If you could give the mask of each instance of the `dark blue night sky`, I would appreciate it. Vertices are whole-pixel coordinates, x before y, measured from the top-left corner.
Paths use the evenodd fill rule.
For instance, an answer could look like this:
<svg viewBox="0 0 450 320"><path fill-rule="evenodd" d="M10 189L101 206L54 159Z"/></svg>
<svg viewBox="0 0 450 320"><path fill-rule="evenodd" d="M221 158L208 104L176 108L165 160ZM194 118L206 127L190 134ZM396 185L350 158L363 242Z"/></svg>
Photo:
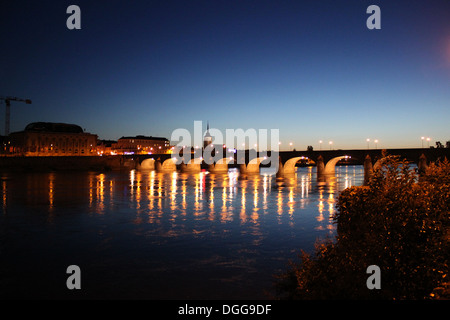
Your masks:
<svg viewBox="0 0 450 320"><path fill-rule="evenodd" d="M378 147L421 147L421 136L431 137L433 142L450 140L450 0L416 1L375 0L255 1L242 0L218 1L41 1L3 0L0 9L1 48L0 53L0 95L33 99L33 104L11 103L11 131L21 131L29 122L42 121L75 123L104 139L117 139L122 136L139 134L170 137L173 130L180 128L193 129L193 120L209 121L212 127L222 130L229 128L279 129L282 147L292 141L295 148L302 150L311 145L318 149L319 141L334 141L334 148L365 148L367 138L380 140ZM367 7L373 3L381 8L381 30L370 30L366 27ZM67 6L77 4L81 10L81 30L70 30L66 28ZM4 103L0 112L0 128L3 133Z"/></svg>

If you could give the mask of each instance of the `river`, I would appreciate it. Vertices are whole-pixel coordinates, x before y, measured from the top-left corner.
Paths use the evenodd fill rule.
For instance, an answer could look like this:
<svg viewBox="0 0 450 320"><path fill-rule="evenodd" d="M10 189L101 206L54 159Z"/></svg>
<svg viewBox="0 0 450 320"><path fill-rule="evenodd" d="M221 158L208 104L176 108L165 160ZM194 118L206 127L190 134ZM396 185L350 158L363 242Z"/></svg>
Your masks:
<svg viewBox="0 0 450 320"><path fill-rule="evenodd" d="M158 173L154 171L91 172L7 173L1 174L0 255L1 259L0 280L0 298L58 299L271 299L273 275L285 270L289 260L296 259L301 249L311 253L317 240L335 236L335 226L331 220L339 192L349 186L363 185L363 166L336 166L336 177L318 182L314 167L299 167L294 177L278 180L269 168L262 168L260 174L243 176L234 168L226 174L212 174L205 172L194 174L172 173ZM81 290L69 290L66 285L69 275L66 268L74 264L80 268Z"/></svg>

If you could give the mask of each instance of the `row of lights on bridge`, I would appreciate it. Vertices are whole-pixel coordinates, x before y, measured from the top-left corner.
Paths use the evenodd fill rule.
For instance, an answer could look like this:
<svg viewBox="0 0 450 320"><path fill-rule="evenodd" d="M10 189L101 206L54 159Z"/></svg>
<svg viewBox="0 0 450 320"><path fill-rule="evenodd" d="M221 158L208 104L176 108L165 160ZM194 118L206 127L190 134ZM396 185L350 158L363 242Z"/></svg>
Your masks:
<svg viewBox="0 0 450 320"><path fill-rule="evenodd" d="M329 141L328 143L331 151L333 145L333 141ZM293 142L289 142L290 149L292 152L293 148ZM321 140L319 140L320 151L322 149L322 145L323 141ZM377 149L378 140L376 139L374 140L375 146ZM368 147L369 149L369 145L370 139L367 139ZM198 144L196 147L195 145L195 149L197 149L199 148ZM278 145L280 145L283 143L279 142L278 141ZM257 144L254 144L255 149L257 146ZM241 145L245 147L245 143L244 143ZM223 145L223 148L226 148L226 145ZM187 146L183 146L184 149Z"/></svg>
<svg viewBox="0 0 450 320"><path fill-rule="evenodd" d="M428 148L431 140L431 138L430 137L426 137L422 136L421 138L422 144L422 148L424 147L423 145L425 140L428 142ZM373 143L375 143L375 149L378 149L378 144L379 140L374 138ZM371 139L369 138L366 139L367 144L367 148L370 149L370 145ZM333 141L328 141L329 147L331 151L333 145ZM321 151L322 147L323 140L319 140L319 148ZM290 149L292 152L293 148L293 142L289 142ZM198 147L200 146L195 146L196 149L200 148ZM245 147L245 143L244 143L241 145ZM254 144L255 149L257 145L258 144ZM279 142L278 145L280 145L283 143ZM226 148L225 144L224 146L223 144L223 148ZM187 146L183 146L184 149Z"/></svg>
<svg viewBox="0 0 450 320"><path fill-rule="evenodd" d="M319 140L319 147L320 151L322 149L322 145L323 141L321 140ZM329 141L328 143L331 151L332 148L333 142L334 141Z"/></svg>
<svg viewBox="0 0 450 320"><path fill-rule="evenodd" d="M371 138L367 138L366 140L367 144L367 148L370 149L370 145L369 145L371 140L369 139ZM378 149L377 144L378 144L378 140L376 138L373 142L375 143L375 149Z"/></svg>
<svg viewBox="0 0 450 320"><path fill-rule="evenodd" d="M424 145L424 140L426 140L428 144L428 148L430 145L431 138L430 137L426 137L422 136L421 138L422 146L423 149Z"/></svg>

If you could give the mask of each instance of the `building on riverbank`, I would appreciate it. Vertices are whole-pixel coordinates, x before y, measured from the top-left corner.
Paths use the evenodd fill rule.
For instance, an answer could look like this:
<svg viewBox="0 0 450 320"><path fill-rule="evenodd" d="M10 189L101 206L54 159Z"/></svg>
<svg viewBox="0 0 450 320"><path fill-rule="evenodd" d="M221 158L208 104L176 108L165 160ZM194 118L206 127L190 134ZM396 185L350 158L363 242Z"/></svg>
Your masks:
<svg viewBox="0 0 450 320"><path fill-rule="evenodd" d="M6 150L8 155L19 156L90 156L97 155L97 135L85 132L80 126L73 124L45 122L35 122L27 125L23 131L11 133L9 136L9 145Z"/></svg>
<svg viewBox="0 0 450 320"><path fill-rule="evenodd" d="M114 153L112 150L112 146L118 142L114 140L98 140L97 143L97 154L101 156L106 155L113 155Z"/></svg>
<svg viewBox="0 0 450 320"><path fill-rule="evenodd" d="M170 141L166 138L160 137L156 137L139 135L135 136L122 137L118 139L117 143L112 144L111 151L114 154L157 154L170 153L172 149L170 145Z"/></svg>

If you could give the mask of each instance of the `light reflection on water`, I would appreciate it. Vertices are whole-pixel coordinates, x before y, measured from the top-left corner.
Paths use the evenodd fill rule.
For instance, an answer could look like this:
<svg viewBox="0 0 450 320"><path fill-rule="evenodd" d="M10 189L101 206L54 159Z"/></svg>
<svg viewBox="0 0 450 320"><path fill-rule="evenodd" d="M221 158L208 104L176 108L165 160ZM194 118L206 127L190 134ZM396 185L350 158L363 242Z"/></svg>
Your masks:
<svg viewBox="0 0 450 320"><path fill-rule="evenodd" d="M140 171L97 173L56 173L10 174L2 176L1 247L8 257L6 267L11 273L2 281L11 286L10 291L19 296L23 294L20 273L30 271L23 265L34 265L34 271L44 275L33 288L46 287L45 296L66 294L48 284L56 281L53 275L66 267L71 264L78 264L82 270L89 269L92 278L83 281L88 289L82 293L85 297L180 298L264 298L264 290L270 289L273 274L284 269L288 260L295 258L300 249L311 251L316 239L334 235L335 226L330 219L335 212L335 205L340 191L352 185L361 185L363 181L363 166L336 166L336 177L318 181L313 167L298 168L296 175L279 180L270 169L262 168L260 174L246 176L231 168L227 174L211 174L207 172L193 174ZM28 290L29 295L38 293ZM115 290L111 289L112 278Z"/></svg>

